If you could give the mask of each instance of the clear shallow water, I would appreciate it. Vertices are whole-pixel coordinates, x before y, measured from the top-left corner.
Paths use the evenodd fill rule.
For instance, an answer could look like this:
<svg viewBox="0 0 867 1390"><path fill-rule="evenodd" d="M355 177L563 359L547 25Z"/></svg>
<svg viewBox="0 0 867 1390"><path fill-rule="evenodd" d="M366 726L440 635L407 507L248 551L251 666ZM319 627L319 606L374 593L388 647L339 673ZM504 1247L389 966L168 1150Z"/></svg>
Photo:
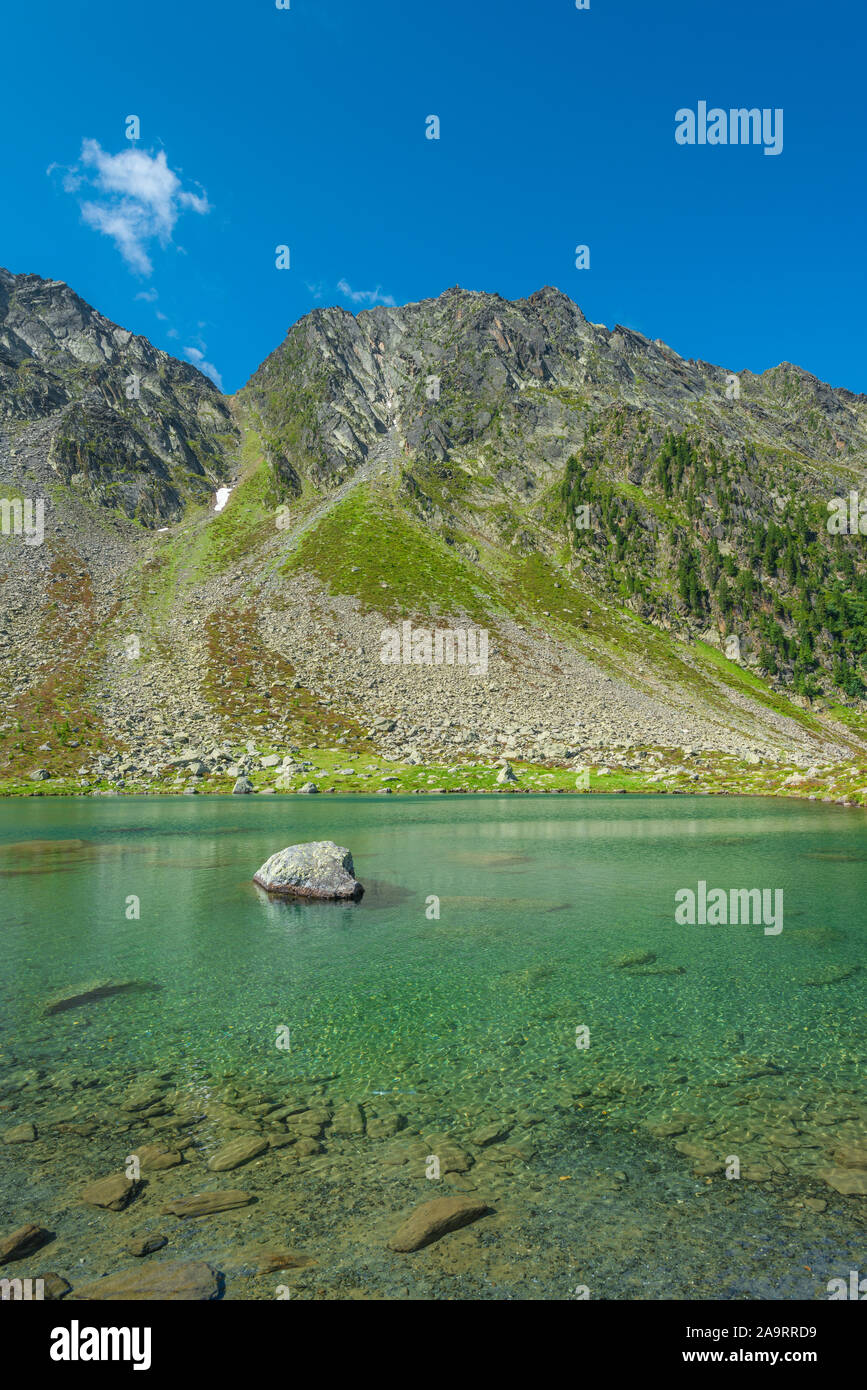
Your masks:
<svg viewBox="0 0 867 1390"><path fill-rule="evenodd" d="M0 802L0 1082L28 1067L69 1074L76 1095L93 1079L108 1093L142 1075L172 1073L171 1084L205 1103L224 1082L271 1095L299 1091L363 1103L369 1114L399 1106L407 1132L454 1134L477 1162L459 1181L481 1190L486 1175L541 1241L552 1211L569 1224L580 1200L610 1202L621 1180L599 1178L636 1150L628 1201L639 1224L664 1209L652 1164L697 1186L690 1162L711 1164L698 1181L755 1203L789 1203L781 1219L815 1223L785 1239L839 1242L863 1198L838 1196L817 1177L838 1137L862 1143L867 1123L862 1090L867 830L863 817L838 808L702 798L329 798L54 799ZM321 837L349 846L367 894L359 905L269 901L250 881L268 855L289 843ZM784 930L772 937L759 926L676 926L673 896L701 879L711 887L784 889ZM31 1205L59 1200L48 1164L36 1185L17 1185L13 1161L26 1165L29 1144L2 1153L0 1192L13 1225L23 1196ZM44 1018L45 999L108 979L140 981L149 987ZM490 1149L467 1142L479 1123L505 1116L525 1154L494 1166ZM73 1162L93 1176L116 1169L109 1127ZM503 1296L568 1296L540 1285L523 1288L514 1251L496 1277ZM729 1295L812 1296L780 1271ZM17 1091L5 1102L10 1124L20 1122L56 1097L42 1083L28 1108ZM345 1153L325 1138L326 1160L311 1158L307 1182L327 1185ZM717 1178L712 1164L734 1152L757 1176L737 1185ZM802 1193L822 1193L830 1209L809 1218L792 1205ZM540 1182L548 1217L521 1210L521 1193ZM580 1120L580 1143L596 1156L584 1179L572 1142ZM676 1143L693 1143L712 1157L677 1154ZM646 1124L673 1124L678 1134L650 1136ZM437 1195L421 1173L414 1200ZM590 1048L574 1046L579 1024L590 1028ZM643 966L618 966L623 956L655 956ZM140 919L126 918L130 894L139 898ZM283 1027L290 1029L291 1051L275 1045ZM430 895L440 898L439 921L428 917ZM334 1194L335 1222L351 1198ZM354 1168L377 1163L369 1145ZM220 1142L204 1130L204 1155ZM647 1286L643 1296L680 1296Z"/></svg>

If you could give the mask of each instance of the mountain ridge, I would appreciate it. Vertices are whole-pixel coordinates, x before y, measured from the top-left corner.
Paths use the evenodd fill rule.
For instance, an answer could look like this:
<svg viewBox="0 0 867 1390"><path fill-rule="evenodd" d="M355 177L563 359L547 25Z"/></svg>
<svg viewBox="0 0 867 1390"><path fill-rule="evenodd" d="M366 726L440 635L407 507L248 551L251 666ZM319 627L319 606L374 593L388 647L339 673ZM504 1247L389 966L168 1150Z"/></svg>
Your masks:
<svg viewBox="0 0 867 1390"><path fill-rule="evenodd" d="M299 319L238 392L226 397L201 373L98 314L62 282L0 271L0 494L49 497L44 547L23 547L0 535L0 663L9 718L0 733L0 777L21 788L43 771L42 786L161 786L176 776L173 739L195 717L207 730L203 777L245 761L247 742L306 747L323 739L409 767L527 753L530 779L567 774L575 758L626 743L664 760L684 744L760 768L859 759L866 745L862 675L867 659L867 575L856 536L829 536L823 522L828 500L861 484L867 459L867 399L784 362L756 376L685 358L633 329L593 324L565 293L549 285L518 301L457 286L419 303L351 311L321 305ZM489 628L494 658L484 683L455 668L382 667L376 634L395 619ZM232 486L225 509L212 510L217 486ZM140 655L128 657L123 632L137 642ZM37 743L39 729L64 732Z"/></svg>

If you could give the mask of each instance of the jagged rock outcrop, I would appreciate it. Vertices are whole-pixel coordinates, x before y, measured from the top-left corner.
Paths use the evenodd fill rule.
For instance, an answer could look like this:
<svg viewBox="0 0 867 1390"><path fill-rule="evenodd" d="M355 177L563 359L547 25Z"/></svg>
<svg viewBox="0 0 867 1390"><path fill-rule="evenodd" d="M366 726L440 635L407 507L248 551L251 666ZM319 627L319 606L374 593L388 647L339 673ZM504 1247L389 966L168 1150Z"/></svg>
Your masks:
<svg viewBox="0 0 867 1390"><path fill-rule="evenodd" d="M294 480L307 470L318 484L334 484L374 454L403 453L413 460L443 462L466 448L487 448L514 470L521 491L526 473L562 464L584 437L588 411L613 404L657 415L662 433L699 423L734 446L763 441L798 450L805 457L838 462L840 454L867 450L867 398L830 387L788 362L760 376L738 371L737 407L728 392L733 370L682 358L663 342L618 325L612 330L587 320L578 306L560 291L548 286L523 300L508 301L495 294L469 292L456 287L435 299L395 308L378 306L355 316L339 308L317 309L300 320L254 375L241 395L259 414L276 458ZM821 412L823 428L816 428L816 412Z"/></svg>
<svg viewBox="0 0 867 1390"><path fill-rule="evenodd" d="M172 358L145 339L117 326L90 307L64 283L0 270L0 421L19 429L39 419L51 422L47 460L55 477L98 504L115 509L149 527L180 519L190 498L203 501L225 477L226 449L237 433L228 404L214 385L193 366Z"/></svg>

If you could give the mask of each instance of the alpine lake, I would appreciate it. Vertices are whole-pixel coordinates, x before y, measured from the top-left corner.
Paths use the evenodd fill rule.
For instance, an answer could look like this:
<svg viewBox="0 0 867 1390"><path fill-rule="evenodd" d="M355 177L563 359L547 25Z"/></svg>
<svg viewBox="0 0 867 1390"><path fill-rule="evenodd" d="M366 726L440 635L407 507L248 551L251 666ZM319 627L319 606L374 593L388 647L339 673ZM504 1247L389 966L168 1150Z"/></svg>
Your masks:
<svg viewBox="0 0 867 1390"><path fill-rule="evenodd" d="M3 1271L79 1288L121 1271L135 1277L158 1261L207 1261L225 1299L827 1299L828 1282L867 1268L867 1100L863 1086L867 825L860 811L760 798L372 796L31 798L0 801L0 1236L33 1221L53 1238ZM251 881L260 864L284 845L325 838L350 849L365 892L360 902L324 903L270 898ZM783 892L782 926L678 924L676 894L699 883ZM417 1251L393 1251L388 1242L414 1207L439 1196L476 1198L488 1212ZM170 1210L184 1198L232 1190L238 1203L187 1217ZM127 1175L130 1187L112 1207L81 1196L93 1182Z"/></svg>

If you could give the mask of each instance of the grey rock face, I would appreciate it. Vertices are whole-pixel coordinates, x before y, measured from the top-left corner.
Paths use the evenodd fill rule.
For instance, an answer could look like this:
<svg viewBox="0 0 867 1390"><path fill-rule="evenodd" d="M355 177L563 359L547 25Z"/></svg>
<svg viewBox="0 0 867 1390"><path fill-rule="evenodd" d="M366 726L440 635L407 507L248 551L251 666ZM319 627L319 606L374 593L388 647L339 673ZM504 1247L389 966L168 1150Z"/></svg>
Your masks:
<svg viewBox="0 0 867 1390"><path fill-rule="evenodd" d="M254 876L254 881L267 891L275 894L323 899L360 899L365 889L355 877L352 856L349 850L330 841L319 841L290 846L271 856Z"/></svg>
<svg viewBox="0 0 867 1390"><path fill-rule="evenodd" d="M181 517L190 498L203 502L225 477L225 443L237 436L229 407L214 385L193 366L177 360L97 313L65 284L32 275L14 275L0 267L0 421L51 422L48 461L55 477L99 504L117 508L151 528Z"/></svg>
<svg viewBox="0 0 867 1390"><path fill-rule="evenodd" d="M251 794L254 790L253 785L247 777L243 776L239 776L236 781L233 787L233 795L238 795Z"/></svg>
<svg viewBox="0 0 867 1390"><path fill-rule="evenodd" d="M402 458L404 441L412 461L444 462L484 444L498 458L497 483L524 506L551 468L561 467L583 439L580 403L649 411L674 430L696 424L696 407L729 444L751 445L758 431L770 441L818 457L823 447L819 431L806 432L789 399L795 387L809 407L821 411L836 440L862 449L866 430L858 396L831 388L786 362L759 378L743 372L744 392L762 394L761 418L733 413L726 398L726 369L681 357L663 343L617 324L613 330L588 321L576 303L549 285L522 300L508 301L497 295L452 288L434 300L351 313L341 308L316 309L300 320L253 376L240 395L261 413L269 428L271 461L288 494L296 492L305 473L319 486L333 486L372 458ZM404 484L406 499L435 517L436 505L414 473ZM646 469L635 446L640 476ZM293 425L303 415L304 431Z"/></svg>

